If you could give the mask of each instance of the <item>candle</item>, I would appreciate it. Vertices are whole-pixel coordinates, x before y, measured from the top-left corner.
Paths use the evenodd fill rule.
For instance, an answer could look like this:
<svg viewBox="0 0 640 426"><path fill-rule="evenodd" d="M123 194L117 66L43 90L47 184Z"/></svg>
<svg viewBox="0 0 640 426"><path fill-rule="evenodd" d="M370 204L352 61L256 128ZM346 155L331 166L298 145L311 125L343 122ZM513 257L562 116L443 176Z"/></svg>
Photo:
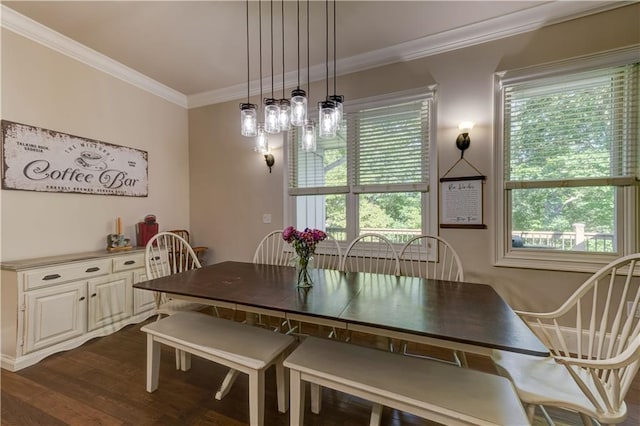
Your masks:
<svg viewBox="0 0 640 426"><path fill-rule="evenodd" d="M117 219L116 233L119 235L123 234L122 233L122 226L121 219L119 216Z"/></svg>

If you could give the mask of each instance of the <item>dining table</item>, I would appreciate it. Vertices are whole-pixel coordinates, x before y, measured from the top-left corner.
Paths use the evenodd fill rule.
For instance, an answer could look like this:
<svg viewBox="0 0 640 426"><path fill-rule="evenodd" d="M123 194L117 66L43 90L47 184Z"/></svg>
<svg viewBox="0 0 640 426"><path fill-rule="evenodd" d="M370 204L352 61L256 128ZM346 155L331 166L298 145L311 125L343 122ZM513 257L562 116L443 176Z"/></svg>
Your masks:
<svg viewBox="0 0 640 426"><path fill-rule="evenodd" d="M298 288L295 267L231 261L225 261L199 268L134 284L134 288L166 293L173 298L182 298L216 306L224 306L240 311L272 314L287 320L300 321L363 332L487 356L495 349L544 357L549 356L549 351L522 320L490 285L486 284L442 280L361 272L346 272L328 269L311 269L313 286L309 288Z"/></svg>

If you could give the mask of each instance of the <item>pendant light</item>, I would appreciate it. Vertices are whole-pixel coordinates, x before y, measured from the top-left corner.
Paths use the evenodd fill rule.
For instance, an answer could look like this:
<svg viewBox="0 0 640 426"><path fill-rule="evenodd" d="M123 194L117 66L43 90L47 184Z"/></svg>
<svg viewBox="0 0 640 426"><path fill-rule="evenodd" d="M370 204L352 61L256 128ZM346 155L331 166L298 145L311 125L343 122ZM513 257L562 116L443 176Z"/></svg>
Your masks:
<svg viewBox="0 0 640 426"><path fill-rule="evenodd" d="M241 117L241 135L247 137L253 137L257 136L257 105L250 102L250 61L249 38L249 0L246 0L246 32L247 54L247 103L240 103Z"/></svg>
<svg viewBox="0 0 640 426"><path fill-rule="evenodd" d="M307 95L305 91L300 88L300 15L299 0L297 0L297 59L298 63L297 82L297 87L291 93L291 124L294 126L303 126L307 117Z"/></svg>
<svg viewBox="0 0 640 426"><path fill-rule="evenodd" d="M270 0L270 53L271 61L270 59L271 71L271 97L264 100L265 106L264 110L265 118L265 132L272 134L280 133L279 116L279 107L274 95L274 76L273 53L273 0Z"/></svg>
<svg viewBox="0 0 640 426"><path fill-rule="evenodd" d="M315 124L313 120L308 119L304 121L303 134L303 139L302 146L305 151L315 152L316 148L316 135ZM310 51L309 47L310 21L310 0L307 0L307 80L308 90L307 92L310 98Z"/></svg>
<svg viewBox="0 0 640 426"><path fill-rule="evenodd" d="M333 68L333 81L334 85L333 89L333 94L328 98L334 102L335 109L334 113L335 115L334 119L336 130L337 132L342 124L343 118L343 113L344 95L336 95L336 85L337 81L336 66L337 62L336 57L336 0L333 0Z"/></svg>
<svg viewBox="0 0 640 426"><path fill-rule="evenodd" d="M335 137L336 133L335 112L335 105L333 101L329 99L329 84L328 79L329 74L328 53L329 38L328 33L329 21L328 0L325 0L325 47L326 89L326 99L318 103L319 117L319 137Z"/></svg>
<svg viewBox="0 0 640 426"><path fill-rule="evenodd" d="M285 95L285 42L284 9L284 0L281 0L281 16L282 50L282 93L283 91L282 99L279 100L279 126L281 131L287 131L291 129L291 104Z"/></svg>
<svg viewBox="0 0 640 426"><path fill-rule="evenodd" d="M256 143L255 150L262 154L267 154L269 149L268 146L268 135L265 129L264 123L257 123L257 130ZM260 72L260 98L261 100L263 95L262 76L262 23L261 6L262 0L258 0L259 10L259 58L260 64L259 68Z"/></svg>

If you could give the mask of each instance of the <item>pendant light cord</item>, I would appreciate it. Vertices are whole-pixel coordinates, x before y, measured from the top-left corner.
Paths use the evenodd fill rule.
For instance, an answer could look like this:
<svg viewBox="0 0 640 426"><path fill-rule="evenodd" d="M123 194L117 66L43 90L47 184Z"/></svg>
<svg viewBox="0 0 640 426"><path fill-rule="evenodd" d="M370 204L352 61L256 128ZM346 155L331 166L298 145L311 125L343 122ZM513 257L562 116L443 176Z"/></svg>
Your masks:
<svg viewBox="0 0 640 426"><path fill-rule="evenodd" d="M300 89L300 11L299 0L297 0L297 89Z"/></svg>
<svg viewBox="0 0 640 426"><path fill-rule="evenodd" d="M274 77L273 44L273 0L271 0L270 3L270 35L271 57L271 92L271 98L274 98Z"/></svg>
<svg viewBox="0 0 640 426"><path fill-rule="evenodd" d="M285 35L284 12L284 0L281 0L281 17L282 39L282 85L283 99L286 98L285 91Z"/></svg>
<svg viewBox="0 0 640 426"><path fill-rule="evenodd" d="M307 0L307 85L308 83L307 98L311 100L310 91L310 61L309 42L309 38L310 30L309 26L310 20L310 0Z"/></svg>
<svg viewBox="0 0 640 426"><path fill-rule="evenodd" d="M260 67L259 65L260 73L260 104L264 103L263 102L262 99L263 95L262 68L262 29L261 8L261 4L262 0L258 0L259 8L259 55Z"/></svg>
<svg viewBox="0 0 640 426"><path fill-rule="evenodd" d="M329 34L328 36L329 30L329 4L328 0L325 0L325 54L326 84L326 98L328 101L329 91L329 84L328 80L329 76L328 53L329 45Z"/></svg>
<svg viewBox="0 0 640 426"><path fill-rule="evenodd" d="M336 83L337 79L336 72L336 0L333 0L333 53L334 59L333 63L334 89L334 97L336 94Z"/></svg>
<svg viewBox="0 0 640 426"><path fill-rule="evenodd" d="M250 102L250 57L249 34L249 0L246 0L246 34L247 56L247 104L251 103Z"/></svg>

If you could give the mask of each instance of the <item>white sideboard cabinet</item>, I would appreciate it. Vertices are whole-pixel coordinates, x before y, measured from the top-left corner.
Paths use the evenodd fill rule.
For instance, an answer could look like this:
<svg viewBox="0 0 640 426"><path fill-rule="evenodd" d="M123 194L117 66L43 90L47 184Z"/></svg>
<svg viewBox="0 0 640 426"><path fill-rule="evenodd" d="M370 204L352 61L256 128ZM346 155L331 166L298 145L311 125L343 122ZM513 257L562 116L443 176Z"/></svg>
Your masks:
<svg viewBox="0 0 640 426"><path fill-rule="evenodd" d="M2 263L1 278L1 367L11 371L16 371L36 363L51 354L76 347L93 338L110 334L127 325L143 321L156 313L153 292L133 288L133 283L147 280L144 265L144 250L136 249L130 251L113 253L105 252L94 252Z"/></svg>

